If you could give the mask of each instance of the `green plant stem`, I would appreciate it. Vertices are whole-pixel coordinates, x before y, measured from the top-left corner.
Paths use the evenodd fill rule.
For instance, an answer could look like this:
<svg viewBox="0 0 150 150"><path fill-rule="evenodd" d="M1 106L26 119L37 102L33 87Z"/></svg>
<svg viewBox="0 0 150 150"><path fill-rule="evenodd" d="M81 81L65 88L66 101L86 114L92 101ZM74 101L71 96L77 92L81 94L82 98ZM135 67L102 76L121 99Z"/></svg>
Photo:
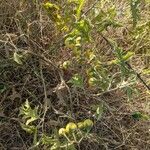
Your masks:
<svg viewBox="0 0 150 150"><path fill-rule="evenodd" d="M37 145L37 135L38 131L36 127L34 134L33 143L35 145Z"/></svg>
<svg viewBox="0 0 150 150"><path fill-rule="evenodd" d="M77 143L77 141L76 137L74 133L72 133L73 137L75 142Z"/></svg>
<svg viewBox="0 0 150 150"><path fill-rule="evenodd" d="M92 6L87 10L83 13L81 17L82 17L88 14L95 6L100 0L96 0Z"/></svg>
<svg viewBox="0 0 150 150"><path fill-rule="evenodd" d="M145 79L142 79L141 75L135 71L132 67L128 62L124 62L127 67L132 70L137 77L145 87L149 90L150 90L150 88L146 83L144 80ZM114 47L108 39L101 33L100 32L101 37L106 41L111 48L112 51L114 51Z"/></svg>
<svg viewBox="0 0 150 150"><path fill-rule="evenodd" d="M70 144L71 142L71 141L65 133L64 136L68 141Z"/></svg>

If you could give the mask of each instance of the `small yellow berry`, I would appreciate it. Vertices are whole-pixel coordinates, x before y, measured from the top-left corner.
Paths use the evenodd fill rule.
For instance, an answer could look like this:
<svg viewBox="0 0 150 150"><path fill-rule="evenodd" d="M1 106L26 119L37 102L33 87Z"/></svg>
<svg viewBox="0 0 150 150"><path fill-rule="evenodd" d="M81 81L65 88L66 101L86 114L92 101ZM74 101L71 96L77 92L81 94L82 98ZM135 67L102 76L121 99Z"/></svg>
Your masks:
<svg viewBox="0 0 150 150"><path fill-rule="evenodd" d="M94 124L92 120L88 119L87 118L84 122L84 126L85 128L89 128L90 127L91 128Z"/></svg>
<svg viewBox="0 0 150 150"><path fill-rule="evenodd" d="M85 128L84 127L84 122L78 122L77 125L79 129Z"/></svg>
<svg viewBox="0 0 150 150"><path fill-rule="evenodd" d="M92 78L89 78L88 82L89 86L95 86L97 81L98 80L94 77L90 77Z"/></svg>
<svg viewBox="0 0 150 150"><path fill-rule="evenodd" d="M67 133L71 132L76 129L77 129L77 125L74 123L71 122L67 124L66 127L66 131Z"/></svg>
<svg viewBox="0 0 150 150"><path fill-rule="evenodd" d="M66 129L64 128L60 128L58 133L60 134L58 135L64 135L66 133Z"/></svg>

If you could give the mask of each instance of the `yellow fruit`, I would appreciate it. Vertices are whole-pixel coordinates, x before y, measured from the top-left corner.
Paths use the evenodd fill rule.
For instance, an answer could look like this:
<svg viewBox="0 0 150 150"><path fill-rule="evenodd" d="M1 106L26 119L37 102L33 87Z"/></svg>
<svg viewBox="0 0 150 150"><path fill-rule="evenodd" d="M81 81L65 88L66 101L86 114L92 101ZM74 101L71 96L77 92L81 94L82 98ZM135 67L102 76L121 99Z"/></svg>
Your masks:
<svg viewBox="0 0 150 150"><path fill-rule="evenodd" d="M79 129L85 128L84 127L84 122L78 122L77 125Z"/></svg>
<svg viewBox="0 0 150 150"><path fill-rule="evenodd" d="M66 129L64 128L60 128L58 133L60 134L58 135L65 135L66 131Z"/></svg>
<svg viewBox="0 0 150 150"><path fill-rule="evenodd" d="M67 124L66 127L66 132L68 133L74 131L76 128L77 130L77 125L74 123L71 122Z"/></svg>
<svg viewBox="0 0 150 150"><path fill-rule="evenodd" d="M85 128L89 128L90 127L91 128L94 124L92 120L88 119L87 118L84 122L84 126Z"/></svg>
<svg viewBox="0 0 150 150"><path fill-rule="evenodd" d="M97 81L98 80L94 77L90 77L92 78L89 78L88 83L90 86L95 86Z"/></svg>

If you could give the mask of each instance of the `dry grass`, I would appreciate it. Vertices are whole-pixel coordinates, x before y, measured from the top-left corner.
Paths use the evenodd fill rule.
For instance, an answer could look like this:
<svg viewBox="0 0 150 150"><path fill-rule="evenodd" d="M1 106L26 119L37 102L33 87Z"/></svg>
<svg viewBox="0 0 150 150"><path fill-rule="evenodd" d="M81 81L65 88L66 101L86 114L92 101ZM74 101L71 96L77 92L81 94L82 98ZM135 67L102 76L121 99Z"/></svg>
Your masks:
<svg viewBox="0 0 150 150"><path fill-rule="evenodd" d="M93 137L86 141L82 141L78 149L89 150L139 150L150 150L150 122L142 120L135 120L130 116L134 111L139 111L150 115L150 98L142 84L138 83L137 86L140 92L139 96L135 95L129 103L127 100L126 94L120 90L100 96L94 96L92 92L94 92L86 88L84 92L76 90L70 87L62 86L59 71L57 68L58 64L70 56L68 50L64 50L64 47L60 47L58 42L60 38L50 19L47 16L40 5L34 4L29 0L26 1L22 0L0 0L0 84L4 84L8 90L0 94L0 150L28 150L32 145L33 137L22 130L20 126L21 118L18 116L19 112L19 108L26 99L30 101L32 105L39 105L40 112L42 113L46 111L44 124L42 129L40 129L40 133L44 132L48 134L53 133L52 129L57 129L61 127L69 121L80 120L87 118L93 118L93 111L91 111L91 105L104 103L105 111L101 120L97 121L92 131L93 133ZM127 29L128 25L127 18L122 18L122 22L125 23L125 27L118 31L110 30L105 35L113 38L122 46L127 50L132 46L132 42ZM98 34L94 34L97 44L98 53L102 55L103 53L103 60L110 60L112 56L110 52L105 52L110 48L107 44ZM144 53L138 52L141 50L136 48L136 54L132 61L132 65L140 72L150 62L144 61L150 58L148 57L143 57ZM23 66L17 65L12 59L14 51L29 51L31 55L30 54ZM71 77L74 72L78 72L80 70L72 70L69 72L64 72L63 77L66 82ZM119 5L118 9L128 10L128 4L121 1L122 5L116 0L116 5ZM150 48L149 43L143 46L141 42L139 44L140 48L145 47ZM145 10L146 17L149 17L149 10L147 7ZM145 80L149 81L149 76L143 76ZM72 104L70 105L70 94L72 98ZM45 99L47 99L47 109L45 106ZM39 149L46 149L44 146ZM39 4L43 1L41 0ZM126 32L126 34L121 33Z"/></svg>

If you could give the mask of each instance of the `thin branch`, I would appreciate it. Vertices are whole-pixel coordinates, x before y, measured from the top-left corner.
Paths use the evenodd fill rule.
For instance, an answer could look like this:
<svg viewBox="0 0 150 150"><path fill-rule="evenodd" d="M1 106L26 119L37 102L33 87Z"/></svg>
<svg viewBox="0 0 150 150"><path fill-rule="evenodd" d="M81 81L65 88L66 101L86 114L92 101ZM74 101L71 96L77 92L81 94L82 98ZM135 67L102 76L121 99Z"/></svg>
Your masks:
<svg viewBox="0 0 150 150"><path fill-rule="evenodd" d="M84 12L81 17L82 17L88 14L95 6L100 0L96 0L91 7Z"/></svg>
<svg viewBox="0 0 150 150"><path fill-rule="evenodd" d="M40 66L40 72L43 85L44 95L45 96L44 101L44 113L42 119L42 131L44 131L44 122L45 118L48 108L48 101L47 94L45 81L43 76L42 65L41 63Z"/></svg>
<svg viewBox="0 0 150 150"><path fill-rule="evenodd" d="M134 84L135 83L128 83L130 84L121 85L116 87L103 92L96 94L91 94L89 95L96 96L101 96L108 93L111 93L120 89L122 89L128 86L130 86Z"/></svg>
<svg viewBox="0 0 150 150"><path fill-rule="evenodd" d="M134 72L134 73L144 86L149 90L150 90L150 88L144 80L139 73L136 72L128 62L125 62L126 66ZM108 39L101 33L100 36L101 34L101 36L107 43L111 48L112 52L114 52L114 47Z"/></svg>

